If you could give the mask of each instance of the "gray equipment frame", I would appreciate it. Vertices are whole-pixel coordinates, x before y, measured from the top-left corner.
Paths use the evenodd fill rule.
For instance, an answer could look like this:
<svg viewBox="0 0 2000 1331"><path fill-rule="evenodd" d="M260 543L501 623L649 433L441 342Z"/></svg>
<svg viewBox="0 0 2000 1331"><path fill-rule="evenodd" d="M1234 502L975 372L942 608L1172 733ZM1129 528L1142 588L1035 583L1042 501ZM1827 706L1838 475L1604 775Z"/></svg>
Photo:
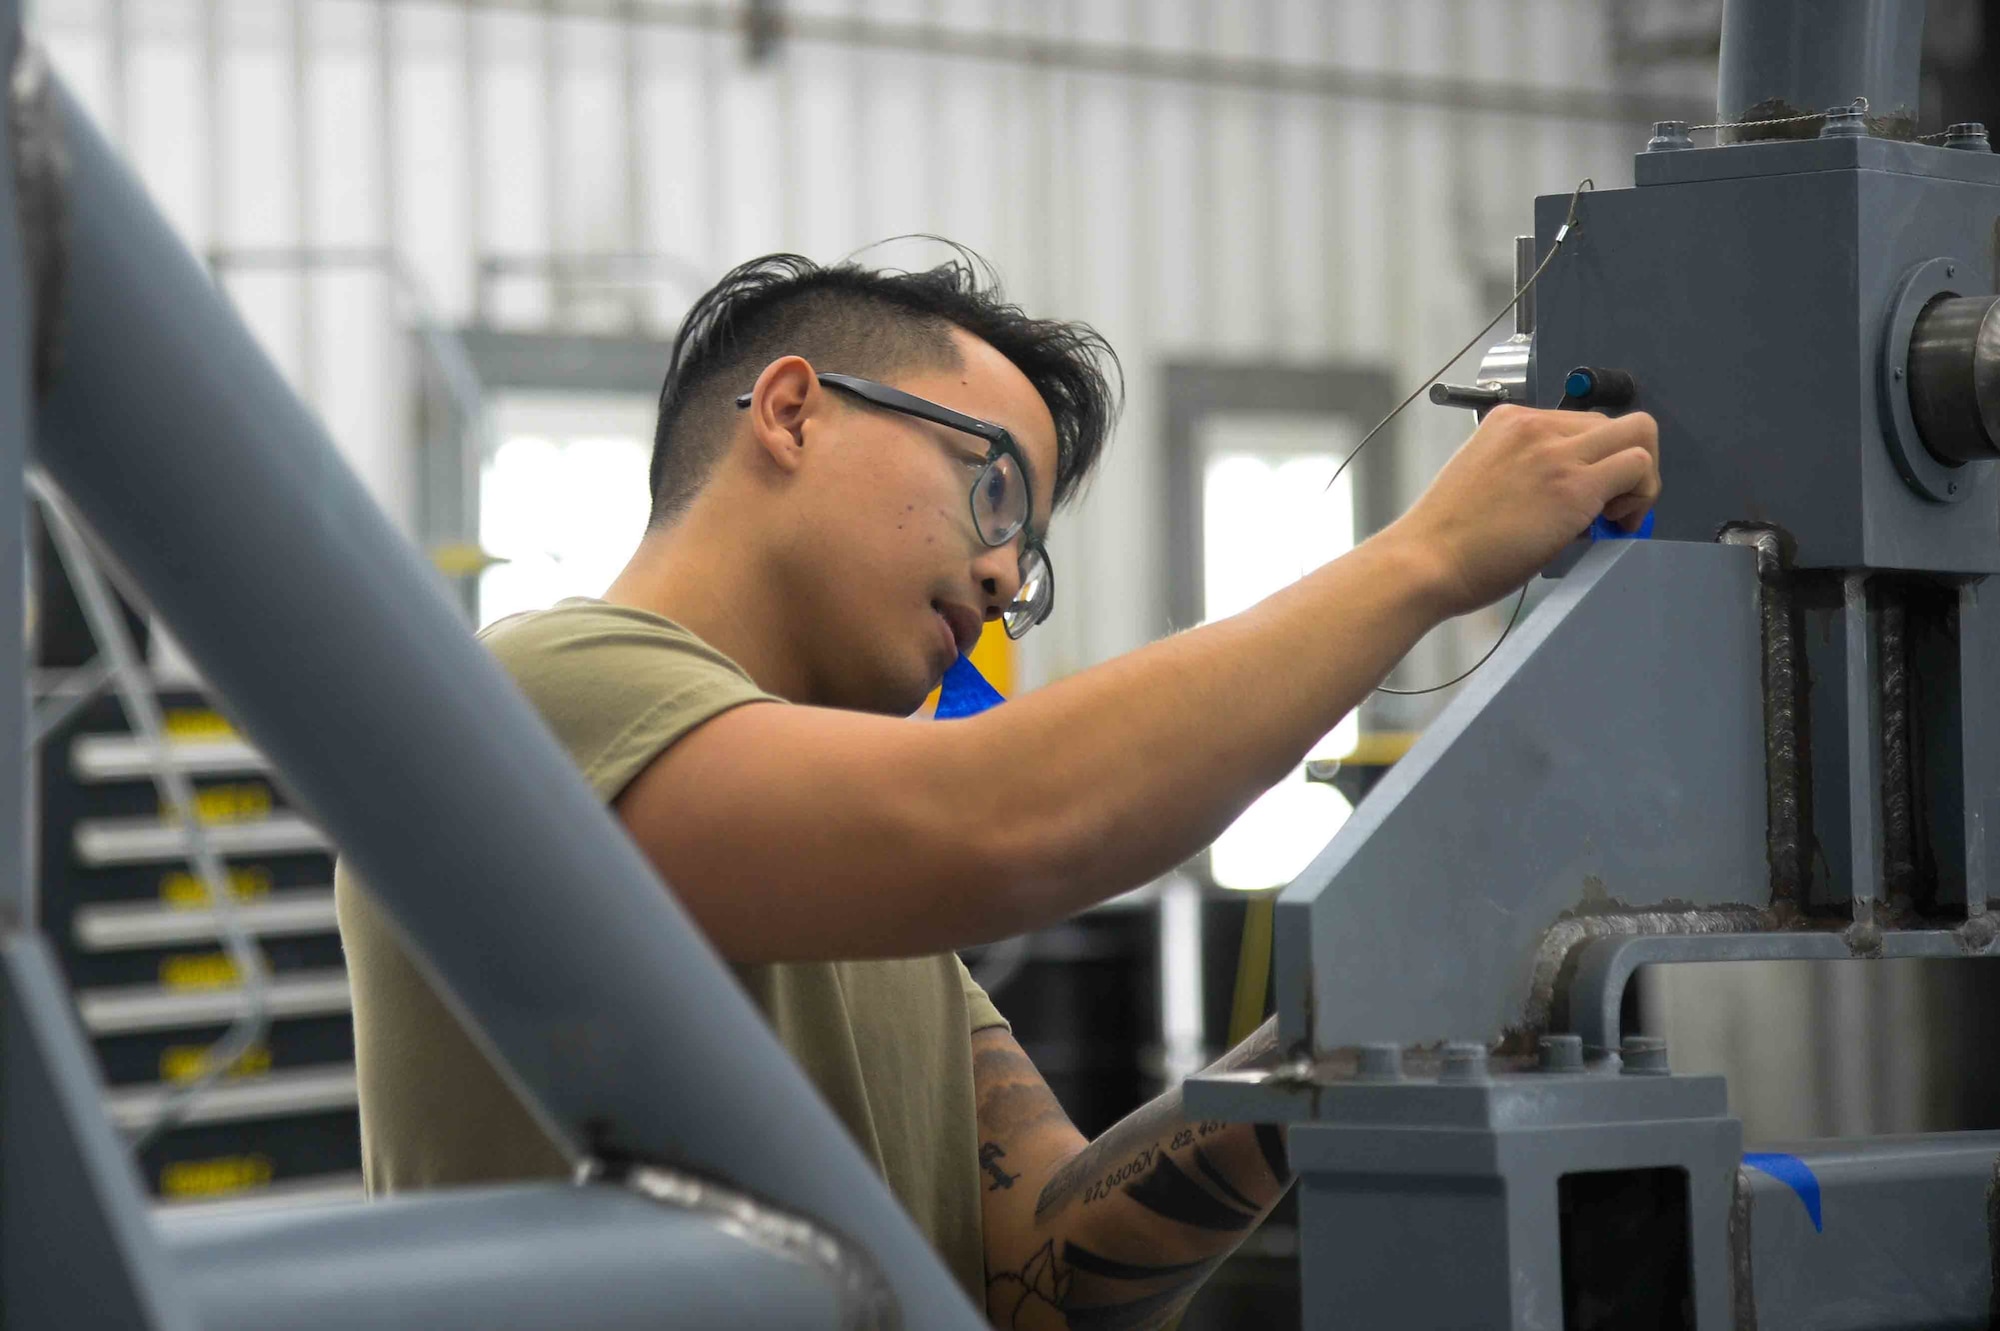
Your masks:
<svg viewBox="0 0 2000 1331"><path fill-rule="evenodd" d="M0 176L0 612L0 650L21 669L22 474L30 452L150 599L256 744L275 760L545 1126L591 1173L577 1189L497 1190L205 1232L165 1245L98 1099L85 1045L44 943L34 934L23 798L26 692L18 686L0 724L0 801L16 813L0 960L0 1326L348 1325L366 1319L324 1298L245 1311L218 1272L283 1256L291 1288L310 1296L315 1267L384 1270L394 1249L396 1302L428 1325L647 1325L784 1325L979 1327L980 1316L726 970L495 663L476 645L438 578L393 528L87 119L21 42L18 0L0 0L14 95L6 129L16 172ZM580 1276L551 1225L588 1226L600 1257ZM481 1296L495 1261L509 1270L510 1300ZM457 1264L468 1243L492 1260Z"/></svg>
<svg viewBox="0 0 2000 1331"><path fill-rule="evenodd" d="M1679 1202L1647 1203L1684 1233L1690 1303L1658 1324L1678 1327L1987 1325L2000 1246L1995 1139L1976 1135L1779 1151L1776 1175L1742 1165L1718 1079L1671 1075L1662 1043L1620 1029L1620 1003L1638 966L1712 960L1999 956L1993 830L2000 822L2000 598L2000 467L1931 458L1909 417L1908 327L1931 298L1996 290L2000 156L1866 136L1852 118L1816 116L1834 136L1695 149L1668 133L1636 161L1634 188L1583 194L1538 199L1536 254L1567 238L1536 289L1537 404L1553 407L1565 366L1625 368L1659 425L1664 489L1654 540L1597 544L1458 695L1278 901L1275 962L1283 1067L1193 1079L1185 1098L1196 1114L1290 1124L1301 1189L1307 1326L1600 1326L1577 1289L1664 1238L1633 1239L1606 1268L1578 1275L1556 1198L1567 1179L1685 1180ZM1728 0L1721 120L1806 87L1845 86L1893 113L1913 84L1919 0ZM1804 1244L1786 1192L1841 1210L1841 1243ZM1902 1261L1923 1278L1884 1279Z"/></svg>

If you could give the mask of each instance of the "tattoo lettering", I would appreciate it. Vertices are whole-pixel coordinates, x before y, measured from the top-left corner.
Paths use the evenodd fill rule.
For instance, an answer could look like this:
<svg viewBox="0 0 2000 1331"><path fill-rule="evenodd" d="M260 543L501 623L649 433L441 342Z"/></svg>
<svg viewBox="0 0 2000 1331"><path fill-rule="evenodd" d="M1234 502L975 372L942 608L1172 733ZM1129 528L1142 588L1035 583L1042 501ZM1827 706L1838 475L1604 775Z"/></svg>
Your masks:
<svg viewBox="0 0 2000 1331"><path fill-rule="evenodd" d="M1183 1128L1175 1133L1169 1144L1169 1150L1177 1151L1193 1144L1196 1139L1196 1131L1191 1128Z"/></svg>
<svg viewBox="0 0 2000 1331"><path fill-rule="evenodd" d="M1157 1143L1143 1148L1127 1163L1113 1170L1087 1188L1084 1193L1084 1205L1107 1198L1122 1185L1139 1176L1158 1159Z"/></svg>
<svg viewBox="0 0 2000 1331"><path fill-rule="evenodd" d="M997 1162L1007 1154L997 1143L989 1141L982 1144L978 1157L980 1166L989 1174L992 1180L987 1191L995 1191L1011 1188L1020 1176L1007 1173Z"/></svg>

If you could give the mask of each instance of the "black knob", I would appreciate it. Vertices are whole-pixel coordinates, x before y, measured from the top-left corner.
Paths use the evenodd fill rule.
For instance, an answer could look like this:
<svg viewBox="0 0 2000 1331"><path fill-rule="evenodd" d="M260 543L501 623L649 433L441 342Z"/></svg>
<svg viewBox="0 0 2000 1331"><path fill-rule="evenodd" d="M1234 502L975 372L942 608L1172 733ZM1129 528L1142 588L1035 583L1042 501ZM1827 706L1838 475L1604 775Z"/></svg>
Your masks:
<svg viewBox="0 0 2000 1331"><path fill-rule="evenodd" d="M1620 409L1630 406L1637 397L1637 382L1630 373L1623 370L1593 367L1579 367L1570 371L1564 382L1565 405L1577 409Z"/></svg>

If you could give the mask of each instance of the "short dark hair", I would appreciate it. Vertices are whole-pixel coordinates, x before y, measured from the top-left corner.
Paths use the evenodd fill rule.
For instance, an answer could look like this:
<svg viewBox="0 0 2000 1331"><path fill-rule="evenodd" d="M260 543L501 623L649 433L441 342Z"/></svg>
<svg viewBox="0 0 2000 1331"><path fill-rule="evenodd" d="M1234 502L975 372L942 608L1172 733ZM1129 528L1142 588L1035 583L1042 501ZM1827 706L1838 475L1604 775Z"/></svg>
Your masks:
<svg viewBox="0 0 2000 1331"><path fill-rule="evenodd" d="M787 354L803 355L818 370L876 377L914 368L953 367L961 362L950 331L958 328L992 345L1030 379L1054 418L1058 451L1054 496L1058 506L1072 496L1098 460L1118 411L1122 385L1117 358L1105 338L1083 323L1033 319L1005 299L992 267L963 247L952 245L954 259L924 271L868 269L850 261L824 266L800 255L777 252L735 267L694 303L679 329L663 386L650 470L653 524L682 512L706 482L723 451L735 401L767 364Z"/></svg>

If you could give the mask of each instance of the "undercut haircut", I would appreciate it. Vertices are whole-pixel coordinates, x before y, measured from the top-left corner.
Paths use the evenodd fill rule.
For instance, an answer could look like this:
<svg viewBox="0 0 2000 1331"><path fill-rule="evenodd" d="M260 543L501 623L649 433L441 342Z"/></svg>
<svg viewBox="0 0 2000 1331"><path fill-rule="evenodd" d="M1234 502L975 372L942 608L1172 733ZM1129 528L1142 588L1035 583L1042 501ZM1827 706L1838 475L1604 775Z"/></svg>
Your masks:
<svg viewBox="0 0 2000 1331"><path fill-rule="evenodd" d="M1053 416L1057 443L1056 505L1070 499L1098 460L1119 409L1123 383L1116 355L1104 338L1086 324L1032 318L1006 300L992 268L969 250L952 244L954 259L924 271L869 269L848 261L825 267L795 253L770 254L738 265L693 304L677 335L662 390L650 469L651 526L665 525L687 509L721 460L733 427L735 397L750 389L766 365L789 354L804 357L816 370L879 379L910 370L958 368L963 361L950 335L957 328L992 345L1030 380Z"/></svg>

